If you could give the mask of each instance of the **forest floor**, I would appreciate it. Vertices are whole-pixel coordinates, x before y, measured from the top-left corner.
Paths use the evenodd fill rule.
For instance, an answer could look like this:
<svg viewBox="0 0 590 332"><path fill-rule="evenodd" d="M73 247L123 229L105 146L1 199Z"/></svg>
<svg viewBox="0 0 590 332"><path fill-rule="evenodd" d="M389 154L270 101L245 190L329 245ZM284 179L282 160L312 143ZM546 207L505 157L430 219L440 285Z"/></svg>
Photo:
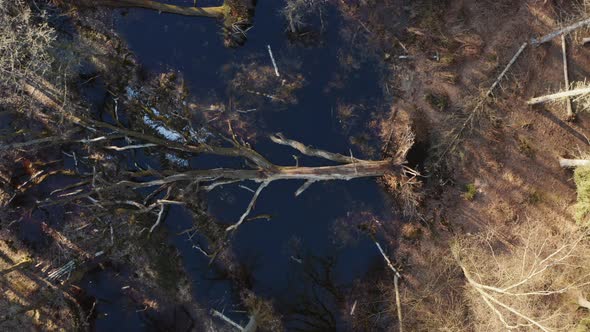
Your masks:
<svg viewBox="0 0 590 332"><path fill-rule="evenodd" d="M556 30L580 14L575 2L559 1L478 1L458 0L439 7L427 2L410 6L417 20L408 27L401 41L404 52L412 58L406 62L398 61L391 67L393 74L389 82L399 94L391 110L398 117L411 120L416 136L419 160L429 177L425 179L419 217L410 219L404 227L397 254L400 260L407 262L409 269L406 281L405 302L411 303L406 322L412 331L447 326L453 330L465 328L466 311L461 309L465 300L461 292L464 284L463 273L448 266L455 264L451 251L451 243L458 238L468 236L494 237L510 243L515 241L514 227L526 224L540 224L555 232L575 227L574 210L576 191L571 170L560 168L559 158L578 158L589 150L590 118L580 106L574 121L568 121L565 102L531 107L525 103L530 98L560 91L565 87L561 39L557 38L540 46L528 45L480 111L474 108L524 42ZM580 41L590 33L586 28L566 36L570 82L585 81L590 71L590 49ZM457 129L468 123L462 135L457 136ZM475 111L473 119L468 121L468 116Z"/></svg>

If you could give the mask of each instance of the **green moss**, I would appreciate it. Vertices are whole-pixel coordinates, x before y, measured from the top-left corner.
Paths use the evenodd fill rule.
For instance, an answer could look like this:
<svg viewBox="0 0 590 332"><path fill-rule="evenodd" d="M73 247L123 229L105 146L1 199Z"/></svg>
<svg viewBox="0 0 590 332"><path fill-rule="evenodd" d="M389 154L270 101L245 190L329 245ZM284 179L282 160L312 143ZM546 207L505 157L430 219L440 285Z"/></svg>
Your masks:
<svg viewBox="0 0 590 332"><path fill-rule="evenodd" d="M574 332L590 332L590 318L585 318L581 320L580 321L579 323L573 331Z"/></svg>
<svg viewBox="0 0 590 332"><path fill-rule="evenodd" d="M475 185L476 184L471 183L469 184L467 184L465 188L464 198L470 201L472 201L475 197L477 193L477 189Z"/></svg>
<svg viewBox="0 0 590 332"><path fill-rule="evenodd" d="M535 191L531 193L530 193L527 198L527 202L532 205L535 205L540 203L543 201L543 197L542 194L536 191Z"/></svg>
<svg viewBox="0 0 590 332"><path fill-rule="evenodd" d="M441 111L443 111L448 108L449 104L449 100L448 96L441 94L430 93L426 94L425 99L432 107Z"/></svg>
<svg viewBox="0 0 590 332"><path fill-rule="evenodd" d="M531 144L527 139L523 137L519 137L518 140L518 148L521 153L530 158L534 158L535 154L535 151Z"/></svg>
<svg viewBox="0 0 590 332"><path fill-rule="evenodd" d="M590 167L577 167L574 173L574 180L576 184L577 188L577 203L575 207L575 217L578 222L585 222L590 211Z"/></svg>

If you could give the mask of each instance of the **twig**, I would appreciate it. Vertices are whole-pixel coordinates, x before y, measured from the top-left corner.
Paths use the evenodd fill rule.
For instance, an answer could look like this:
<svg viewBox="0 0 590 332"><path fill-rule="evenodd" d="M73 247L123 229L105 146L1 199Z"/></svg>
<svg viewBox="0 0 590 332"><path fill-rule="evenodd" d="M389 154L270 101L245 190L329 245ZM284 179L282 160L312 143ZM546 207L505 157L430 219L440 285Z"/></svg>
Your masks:
<svg viewBox="0 0 590 332"><path fill-rule="evenodd" d="M57 280L73 271L75 268L75 261L71 260L63 266L49 273L47 279L51 281L53 280Z"/></svg>
<svg viewBox="0 0 590 332"><path fill-rule="evenodd" d="M240 331L244 331L244 328L240 325L235 322L228 317L226 316L222 313L214 309L211 309L211 314L214 316L219 318L223 320L232 326Z"/></svg>
<svg viewBox="0 0 590 332"><path fill-rule="evenodd" d="M254 194L246 210L242 215L237 223L233 225L226 228L227 232L235 230L242 224L254 206L258 197L264 188L273 181L266 181L261 183L261 184Z"/></svg>
<svg viewBox="0 0 590 332"><path fill-rule="evenodd" d="M105 149L107 149L117 151L122 151L134 149L138 149L157 146L158 145L151 143L147 143L149 144L134 145L130 145L122 147L114 146L106 146Z"/></svg>
<svg viewBox="0 0 590 332"><path fill-rule="evenodd" d="M156 221L151 227L149 230L150 235L154 230L161 222L162 221L165 210L165 204L161 203L160 204L160 211L158 215L158 217Z"/></svg>
<svg viewBox="0 0 590 332"><path fill-rule="evenodd" d="M271 47L270 45L267 45L268 51L274 68L276 76L279 77L281 77L280 76L276 62L272 52Z"/></svg>
<svg viewBox="0 0 590 332"><path fill-rule="evenodd" d="M356 299L352 306L350 313L351 316L353 316L355 312L357 304L357 300Z"/></svg>

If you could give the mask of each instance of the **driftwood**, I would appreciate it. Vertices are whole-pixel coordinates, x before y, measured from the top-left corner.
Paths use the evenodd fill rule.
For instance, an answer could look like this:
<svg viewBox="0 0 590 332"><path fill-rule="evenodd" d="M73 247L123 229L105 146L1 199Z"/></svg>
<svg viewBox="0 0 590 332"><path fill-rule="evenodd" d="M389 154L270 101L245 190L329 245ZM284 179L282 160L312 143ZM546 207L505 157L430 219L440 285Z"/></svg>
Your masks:
<svg viewBox="0 0 590 332"><path fill-rule="evenodd" d="M567 53L566 46L566 40L565 35L561 35L562 45L563 65L564 75L565 87L565 91L568 91L570 87L568 71ZM568 119L573 119L572 103L570 98L566 98L566 112Z"/></svg>
<svg viewBox="0 0 590 332"><path fill-rule="evenodd" d="M532 105L549 102L566 98L587 94L590 94L590 88L581 88L579 89L571 90L557 93L543 96L530 99L526 104Z"/></svg>
<svg viewBox="0 0 590 332"><path fill-rule="evenodd" d="M576 30L585 26L590 25L590 18L577 22L571 25L555 31L548 34L538 39L533 38L530 43L535 46L538 46L551 40L562 35L570 33Z"/></svg>
<svg viewBox="0 0 590 332"><path fill-rule="evenodd" d="M93 7L102 6L120 8L141 8L153 10L164 13L168 13L187 16L196 16L218 18L223 18L228 8L226 4L220 6L204 7L187 7L179 6L148 0L76 0L80 5Z"/></svg>

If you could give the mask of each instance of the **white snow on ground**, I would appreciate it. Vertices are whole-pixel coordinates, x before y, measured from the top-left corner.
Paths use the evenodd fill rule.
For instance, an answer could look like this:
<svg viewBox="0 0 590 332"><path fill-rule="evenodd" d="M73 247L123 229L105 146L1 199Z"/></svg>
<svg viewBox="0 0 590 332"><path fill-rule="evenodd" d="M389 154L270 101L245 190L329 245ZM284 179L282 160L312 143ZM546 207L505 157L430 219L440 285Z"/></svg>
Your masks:
<svg viewBox="0 0 590 332"><path fill-rule="evenodd" d="M126 90L126 94L129 99L133 99L137 97L139 94L138 92L131 87L129 86L128 86L124 89Z"/></svg>
<svg viewBox="0 0 590 332"><path fill-rule="evenodd" d="M156 131L167 139L171 141L180 142L184 142L185 140L181 134L173 130L167 128L163 125L153 120L148 116L144 115L143 119L144 123Z"/></svg>
<svg viewBox="0 0 590 332"><path fill-rule="evenodd" d="M167 160L179 166L184 167L188 167L189 165L189 161L185 159L179 157L173 154L167 153L165 156Z"/></svg>

